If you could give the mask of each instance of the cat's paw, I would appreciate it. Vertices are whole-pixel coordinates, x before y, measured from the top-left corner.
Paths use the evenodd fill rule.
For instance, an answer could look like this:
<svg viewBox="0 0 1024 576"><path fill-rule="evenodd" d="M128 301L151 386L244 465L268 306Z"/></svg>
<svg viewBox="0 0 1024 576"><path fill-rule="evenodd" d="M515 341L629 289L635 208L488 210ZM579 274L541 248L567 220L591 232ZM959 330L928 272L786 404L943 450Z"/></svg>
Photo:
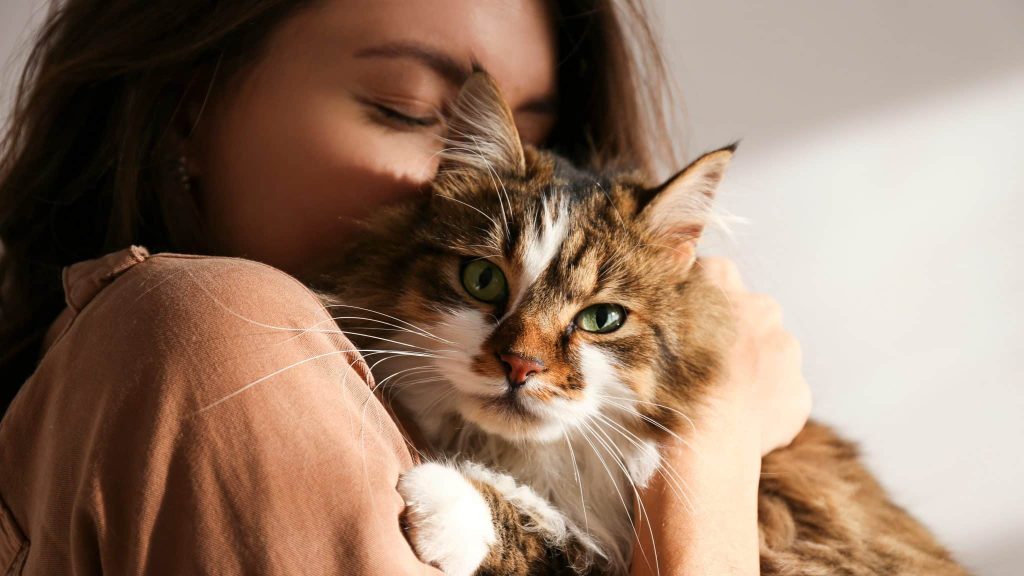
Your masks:
<svg viewBox="0 0 1024 576"><path fill-rule="evenodd" d="M457 470L435 463L428 463L416 467L401 476L397 488L407 504L403 514L410 542L421 561L437 566L449 576L470 576L480 566L496 539L490 508L478 490Z"/></svg>

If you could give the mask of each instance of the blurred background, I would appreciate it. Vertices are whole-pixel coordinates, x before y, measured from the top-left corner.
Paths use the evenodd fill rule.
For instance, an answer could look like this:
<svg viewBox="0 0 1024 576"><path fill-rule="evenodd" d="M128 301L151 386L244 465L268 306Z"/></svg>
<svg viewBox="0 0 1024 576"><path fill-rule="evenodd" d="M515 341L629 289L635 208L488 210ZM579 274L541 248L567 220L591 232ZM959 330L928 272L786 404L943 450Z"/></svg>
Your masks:
<svg viewBox="0 0 1024 576"><path fill-rule="evenodd" d="M1020 0L860 0L856 2L702 0L660 0L653 5L685 103L690 156L743 138L719 196L722 207L750 221L704 251L735 257L750 285L781 300L789 326L804 346L805 374L815 394L814 414L860 442L868 463L898 500L924 521L979 575L1018 576L1024 573L1024 221L1024 3Z"/></svg>
<svg viewBox="0 0 1024 576"><path fill-rule="evenodd" d="M788 324L804 345L806 375L815 393L815 415L860 442L868 462L897 500L928 524L980 576L1018 576L1024 573L1024 223L1024 2L1020 0L861 0L856 2L703 0L657 0L653 1L673 72L686 102L686 145L692 155L742 138L742 144L720 195L721 206L750 222L736 227L731 238L717 237L705 251L735 257L751 286L782 301ZM6 112L29 29L43 17L43 0L1 0L0 5L0 109Z"/></svg>

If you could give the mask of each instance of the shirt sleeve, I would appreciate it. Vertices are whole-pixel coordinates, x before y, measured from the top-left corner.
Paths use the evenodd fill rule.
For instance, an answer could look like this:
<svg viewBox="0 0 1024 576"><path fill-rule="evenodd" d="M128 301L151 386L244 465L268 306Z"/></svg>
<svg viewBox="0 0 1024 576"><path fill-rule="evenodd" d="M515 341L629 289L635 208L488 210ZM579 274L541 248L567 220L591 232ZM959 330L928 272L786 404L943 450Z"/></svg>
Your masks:
<svg viewBox="0 0 1024 576"><path fill-rule="evenodd" d="M400 529L399 516L404 504L395 488L399 474L412 465L409 449L394 422L370 389L368 368L311 292L291 277L266 266L243 260L157 256L129 271L84 311L102 318L117 318L118 326L93 334L92 353L107 358L91 371L116 391L100 394L96 432L86 449L89 454L88 479L79 491L76 519L80 533L96 540L95 558L107 574L441 574L418 561Z"/></svg>

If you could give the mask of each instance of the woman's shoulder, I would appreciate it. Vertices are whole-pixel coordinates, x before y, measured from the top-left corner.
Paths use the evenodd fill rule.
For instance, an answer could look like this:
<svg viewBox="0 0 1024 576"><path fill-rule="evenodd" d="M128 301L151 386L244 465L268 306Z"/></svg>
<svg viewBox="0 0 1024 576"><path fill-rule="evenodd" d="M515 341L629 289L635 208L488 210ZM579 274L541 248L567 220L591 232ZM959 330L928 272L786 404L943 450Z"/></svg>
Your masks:
<svg viewBox="0 0 1024 576"><path fill-rule="evenodd" d="M188 307L210 301L200 295L214 296L223 303L267 303L279 305L294 303L319 307L319 300L312 291L296 278L281 270L260 262L242 258L169 253L158 253L148 257L125 273L121 274L111 286L117 292L139 292L140 300L146 300L155 305L178 304Z"/></svg>
<svg viewBox="0 0 1024 576"><path fill-rule="evenodd" d="M293 364L319 355L354 367L367 380L363 362L314 293L295 278L271 266L245 259L174 254L157 254L139 259L127 266L100 268L90 277L106 280L87 301L72 302L71 294L89 294L83 287L91 275L64 274L73 316L46 353L40 365L72 363L98 379L173 383L178 389L185 382L192 402L202 405ZM297 375L305 370L293 370L286 376Z"/></svg>
<svg viewBox="0 0 1024 576"><path fill-rule="evenodd" d="M108 320L130 320L140 328L150 330L197 330L209 334L227 326L233 333L240 329L233 320L250 319L253 329L262 324L278 322L305 324L324 320L326 313L318 297L296 278L274 267L258 262L240 258L163 253L150 256L109 278L108 282L81 311L79 320L84 321L90 316L104 316ZM67 287L69 294L75 287Z"/></svg>

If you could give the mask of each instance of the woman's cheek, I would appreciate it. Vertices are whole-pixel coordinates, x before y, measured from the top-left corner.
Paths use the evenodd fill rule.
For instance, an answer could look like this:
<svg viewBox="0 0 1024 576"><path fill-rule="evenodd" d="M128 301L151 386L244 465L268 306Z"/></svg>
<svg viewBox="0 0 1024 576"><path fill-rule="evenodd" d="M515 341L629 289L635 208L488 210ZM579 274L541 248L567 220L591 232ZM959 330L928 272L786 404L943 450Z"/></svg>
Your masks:
<svg viewBox="0 0 1024 576"><path fill-rule="evenodd" d="M282 208L282 213L290 213L292 236L286 240L290 245L287 266L295 273L316 266L318 261L331 256L356 233L360 221L364 220L383 205L402 200L419 193L437 170L436 139L417 133L395 132L366 123L348 122L347 126L360 126L333 137L331 144L314 152L301 161L306 169L293 171L302 175L293 185L295 199Z"/></svg>
<svg viewBox="0 0 1024 576"><path fill-rule="evenodd" d="M320 94L284 107L295 111L287 115L280 114L281 102L261 98L241 103L225 116L211 142L211 171L202 188L202 203L213 251L260 260L295 274L306 273L337 251L356 229L356 223L381 205L405 198L421 189L436 171L439 138L425 131L400 131L376 123L359 104L334 95Z"/></svg>

